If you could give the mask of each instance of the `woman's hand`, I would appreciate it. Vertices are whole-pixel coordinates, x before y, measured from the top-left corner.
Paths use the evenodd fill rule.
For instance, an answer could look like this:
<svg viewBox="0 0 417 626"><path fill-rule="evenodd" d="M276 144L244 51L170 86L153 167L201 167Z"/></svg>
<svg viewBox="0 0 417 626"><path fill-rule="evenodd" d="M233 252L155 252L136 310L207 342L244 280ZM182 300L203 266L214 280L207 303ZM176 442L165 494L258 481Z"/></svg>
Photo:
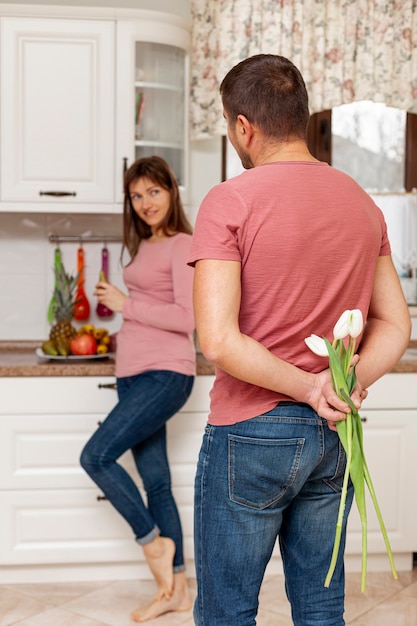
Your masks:
<svg viewBox="0 0 417 626"><path fill-rule="evenodd" d="M121 312L122 310L123 304L127 297L125 294L116 287L108 282L101 281L96 284L94 294L100 303L105 305L106 307L115 312Z"/></svg>

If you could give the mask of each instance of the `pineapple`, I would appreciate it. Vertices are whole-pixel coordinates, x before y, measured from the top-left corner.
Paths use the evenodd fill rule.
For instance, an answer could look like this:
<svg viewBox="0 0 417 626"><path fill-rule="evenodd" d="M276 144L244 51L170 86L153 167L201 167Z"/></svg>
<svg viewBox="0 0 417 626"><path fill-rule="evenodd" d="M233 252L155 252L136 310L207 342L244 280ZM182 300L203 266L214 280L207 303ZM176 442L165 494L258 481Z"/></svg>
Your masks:
<svg viewBox="0 0 417 626"><path fill-rule="evenodd" d="M50 330L49 339L54 342L57 346L64 344L68 345L71 340L76 334L76 330L72 324L73 313L75 304L74 291L77 286L78 275L74 276L67 274L62 263L60 267L55 269L55 286L54 295L56 304L54 310L55 323Z"/></svg>

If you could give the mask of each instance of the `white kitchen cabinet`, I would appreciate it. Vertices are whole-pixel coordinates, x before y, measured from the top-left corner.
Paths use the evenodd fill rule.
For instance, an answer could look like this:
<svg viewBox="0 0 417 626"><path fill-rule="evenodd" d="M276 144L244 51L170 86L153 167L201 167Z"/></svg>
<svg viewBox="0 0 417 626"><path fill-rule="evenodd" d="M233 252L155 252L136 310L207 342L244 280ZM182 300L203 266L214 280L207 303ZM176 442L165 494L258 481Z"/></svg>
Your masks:
<svg viewBox="0 0 417 626"><path fill-rule="evenodd" d="M0 506L2 522L0 537L0 582L29 581L41 571L44 580L54 580L59 566L62 580L87 577L86 571L100 564L101 571L92 573L90 577L114 577L116 573L125 577L138 576L138 568L143 567L142 576L149 576L140 548L136 545L130 528L107 501L79 465L79 455L84 444L117 401L116 391L100 386L114 381L110 378L88 377L0 378ZM168 422L168 452L170 459L173 489L183 524L185 553L189 560L193 555L193 486L197 456L208 412L209 390L213 380L211 376L198 376L192 394L183 409ZM121 459L142 490L130 452Z"/></svg>
<svg viewBox="0 0 417 626"><path fill-rule="evenodd" d="M116 131L116 191L118 200L122 200L123 184L123 170L138 158L156 155L165 159L173 170L179 184L183 201L187 202L188 174L188 145L189 33L182 20L164 14L142 20L118 20L117 26L116 105L117 116Z"/></svg>
<svg viewBox="0 0 417 626"><path fill-rule="evenodd" d="M128 578L150 576L141 552L134 543L131 530L107 501L101 499L101 493L79 466L79 454L85 442L116 401L116 391L98 386L112 382L112 378L86 377L0 378L0 505L2 525L0 536L0 582L32 581L36 579L55 580L59 573L60 580L110 579L116 575ZM414 478L417 473L417 374L388 374L371 387L361 412L364 422L364 442L367 459L393 550L398 570L411 569L413 552L417 552L417 500L414 496ZM196 463L209 408L209 391L213 382L213 376L198 376L191 396L184 407L168 424L168 448L174 493L182 519L186 558L192 564L193 555L193 487ZM388 570L389 566L384 545L371 502L368 497L368 570ZM361 531L355 503L349 521L346 555L346 570L359 570L361 555ZM278 548L268 568L270 573L282 570ZM129 452L122 460L132 474L137 475Z"/></svg>
<svg viewBox="0 0 417 626"><path fill-rule="evenodd" d="M183 202L187 203L188 183L188 151L189 51L190 41L189 24L177 16L157 11L87 8L78 11L84 19L75 18L76 12L68 8L50 6L37 9L20 6L18 12L9 4L5 10L0 4L0 86L1 90L0 135L0 211L78 213L120 213L122 209L124 171L136 158L157 154L169 162L180 185Z"/></svg>
<svg viewBox="0 0 417 626"><path fill-rule="evenodd" d="M1 56L0 74L1 88L1 166L0 194L2 210L102 211L114 201L114 148L115 110L114 106L115 24L110 20L89 20L22 17L2 17L0 34Z"/></svg>

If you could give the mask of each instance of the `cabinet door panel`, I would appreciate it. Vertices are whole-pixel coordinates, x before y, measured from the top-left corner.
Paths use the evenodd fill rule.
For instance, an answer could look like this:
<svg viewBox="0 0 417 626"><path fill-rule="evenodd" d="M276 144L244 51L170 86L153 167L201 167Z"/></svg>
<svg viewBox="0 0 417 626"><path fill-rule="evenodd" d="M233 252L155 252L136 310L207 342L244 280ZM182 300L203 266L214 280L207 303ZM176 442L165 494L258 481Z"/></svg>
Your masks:
<svg viewBox="0 0 417 626"><path fill-rule="evenodd" d="M67 414L107 414L113 408L117 401L117 392L113 389L104 386L115 382L114 377L79 376L73 377L66 376L54 377L30 377L13 377L0 379L1 414L17 415L21 414L26 415Z"/></svg>
<svg viewBox="0 0 417 626"><path fill-rule="evenodd" d="M114 140L114 23L110 21L94 21L20 18L3 18L1 30L1 96L2 100L1 137L1 201L57 202L57 196L44 195L52 192L75 194L59 197L61 204L83 202L113 202Z"/></svg>
<svg viewBox="0 0 417 626"><path fill-rule="evenodd" d="M104 419L106 415L64 415L55 414L46 416L26 415L0 416L1 441L0 446L0 489L61 488L92 487L92 482L79 464L79 459L82 448L96 428L99 420Z"/></svg>
<svg viewBox="0 0 417 626"><path fill-rule="evenodd" d="M367 462L393 552L412 552L417 550L417 528L415 521L417 514L417 499L410 496L417 455L417 412L413 410L368 410L361 413L366 421L364 425L364 445ZM366 487L368 527L368 549L370 553L385 553L385 546L372 500ZM361 554L361 524L355 501L349 519L347 543L347 554Z"/></svg>

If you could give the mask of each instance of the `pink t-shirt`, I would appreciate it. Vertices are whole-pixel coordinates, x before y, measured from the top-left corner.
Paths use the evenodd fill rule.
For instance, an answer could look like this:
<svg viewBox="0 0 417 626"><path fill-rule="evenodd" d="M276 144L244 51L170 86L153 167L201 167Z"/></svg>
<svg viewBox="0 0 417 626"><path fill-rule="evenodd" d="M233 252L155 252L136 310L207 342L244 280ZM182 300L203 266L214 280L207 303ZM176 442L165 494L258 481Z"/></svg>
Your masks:
<svg viewBox="0 0 417 626"><path fill-rule="evenodd" d="M366 320L378 256L391 254L383 215L370 197L348 176L322 162L277 162L264 164L216 186L206 196L198 213L189 260L191 266L201 259L241 261L241 306L239 320L241 332L255 338L277 356L307 371L319 372L328 366L328 361L311 353L303 339L314 333L331 339L334 325L344 310L359 308ZM281 394L243 382L218 369L211 395L211 409L209 420L211 424L229 424L251 418L272 409L281 400L292 400Z"/></svg>
<svg viewBox="0 0 417 626"><path fill-rule="evenodd" d="M193 337L194 321L192 302L192 292L193 270L187 264L191 241L191 236L183 232L156 243L151 243L144 239L140 244L138 252L131 263L124 270L123 277L128 290L128 296L122 307L123 324L117 335L116 368L116 377L122 377L135 375L147 370L168 370L189 375L195 375L195 349Z"/></svg>

